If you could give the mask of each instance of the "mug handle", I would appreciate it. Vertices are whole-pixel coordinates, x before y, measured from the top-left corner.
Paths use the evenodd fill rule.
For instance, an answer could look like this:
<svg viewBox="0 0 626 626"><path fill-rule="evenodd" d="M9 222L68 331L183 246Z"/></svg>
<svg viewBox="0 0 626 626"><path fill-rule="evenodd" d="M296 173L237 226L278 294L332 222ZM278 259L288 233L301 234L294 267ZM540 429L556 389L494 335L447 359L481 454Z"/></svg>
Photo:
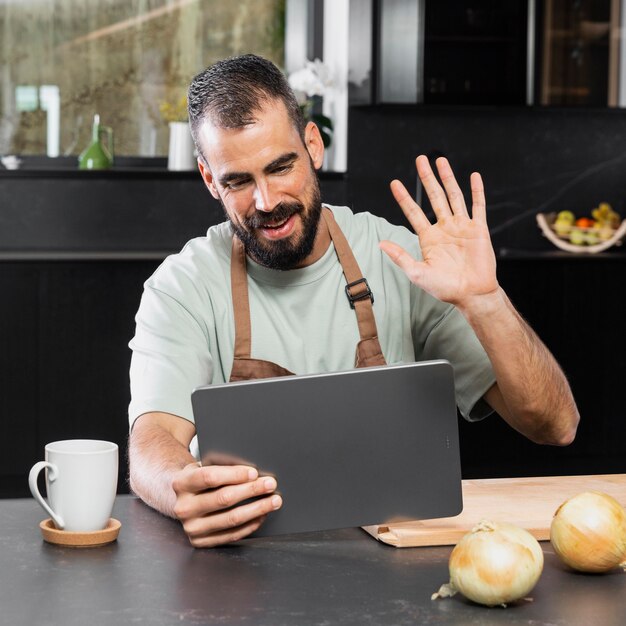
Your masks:
<svg viewBox="0 0 626 626"><path fill-rule="evenodd" d="M29 475L29 484L30 490L34 498L49 515L60 530L63 530L65 526L63 519L52 510L40 493L38 488L37 481L38 476L41 470L48 467L48 481L53 483L56 479L58 474L58 470L56 466L46 461L39 461L31 469Z"/></svg>

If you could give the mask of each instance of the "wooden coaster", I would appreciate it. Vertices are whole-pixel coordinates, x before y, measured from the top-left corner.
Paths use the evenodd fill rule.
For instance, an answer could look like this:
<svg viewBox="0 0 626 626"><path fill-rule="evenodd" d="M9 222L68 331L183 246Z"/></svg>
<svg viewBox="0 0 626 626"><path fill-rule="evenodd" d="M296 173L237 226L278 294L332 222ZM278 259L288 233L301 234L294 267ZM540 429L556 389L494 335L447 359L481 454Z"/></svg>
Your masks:
<svg viewBox="0 0 626 626"><path fill-rule="evenodd" d="M121 526L121 522L111 517L106 527L100 531L82 532L64 531L56 528L51 518L47 518L39 523L44 541L54 544L74 548L90 548L102 546L113 542L117 539Z"/></svg>

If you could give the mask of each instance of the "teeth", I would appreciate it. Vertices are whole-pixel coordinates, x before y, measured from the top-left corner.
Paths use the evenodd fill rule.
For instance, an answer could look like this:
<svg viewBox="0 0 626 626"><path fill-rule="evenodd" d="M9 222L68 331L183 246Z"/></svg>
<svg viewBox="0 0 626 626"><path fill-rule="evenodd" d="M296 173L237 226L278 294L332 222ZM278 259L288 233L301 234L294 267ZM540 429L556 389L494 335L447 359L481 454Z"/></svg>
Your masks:
<svg viewBox="0 0 626 626"><path fill-rule="evenodd" d="M277 224L275 224L267 225L266 228L270 228L275 229L279 228L285 224L288 220L290 218L288 218L283 221Z"/></svg>

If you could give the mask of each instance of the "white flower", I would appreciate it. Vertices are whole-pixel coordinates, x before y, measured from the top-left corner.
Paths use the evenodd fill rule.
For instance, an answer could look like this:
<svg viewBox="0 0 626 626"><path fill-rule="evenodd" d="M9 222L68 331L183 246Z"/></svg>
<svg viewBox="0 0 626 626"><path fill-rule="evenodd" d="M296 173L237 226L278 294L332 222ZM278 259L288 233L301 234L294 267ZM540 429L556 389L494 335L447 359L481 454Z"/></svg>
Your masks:
<svg viewBox="0 0 626 626"><path fill-rule="evenodd" d="M289 83L300 103L304 102L308 97L315 96L323 96L333 83L330 68L318 59L312 61L307 61L305 67L290 74L288 78Z"/></svg>

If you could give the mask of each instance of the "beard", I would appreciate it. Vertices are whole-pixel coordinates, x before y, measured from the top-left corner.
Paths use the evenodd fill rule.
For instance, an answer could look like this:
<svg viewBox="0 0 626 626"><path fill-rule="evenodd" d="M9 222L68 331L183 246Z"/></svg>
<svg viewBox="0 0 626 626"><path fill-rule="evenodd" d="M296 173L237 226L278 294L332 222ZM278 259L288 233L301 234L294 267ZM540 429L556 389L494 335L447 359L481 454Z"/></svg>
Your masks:
<svg viewBox="0 0 626 626"><path fill-rule="evenodd" d="M314 171L311 197L305 204L298 202L279 203L271 212L257 211L252 215L242 220L242 224L236 224L228 215L222 202L222 205L237 237L241 240L248 255L258 263L271 269L280 270L290 270L299 266L313 250L315 240L322 210L321 195L317 175ZM295 233L288 237L274 241L267 240L257 233L256 229L284 222L295 214L299 214L302 224L302 229L300 234Z"/></svg>

